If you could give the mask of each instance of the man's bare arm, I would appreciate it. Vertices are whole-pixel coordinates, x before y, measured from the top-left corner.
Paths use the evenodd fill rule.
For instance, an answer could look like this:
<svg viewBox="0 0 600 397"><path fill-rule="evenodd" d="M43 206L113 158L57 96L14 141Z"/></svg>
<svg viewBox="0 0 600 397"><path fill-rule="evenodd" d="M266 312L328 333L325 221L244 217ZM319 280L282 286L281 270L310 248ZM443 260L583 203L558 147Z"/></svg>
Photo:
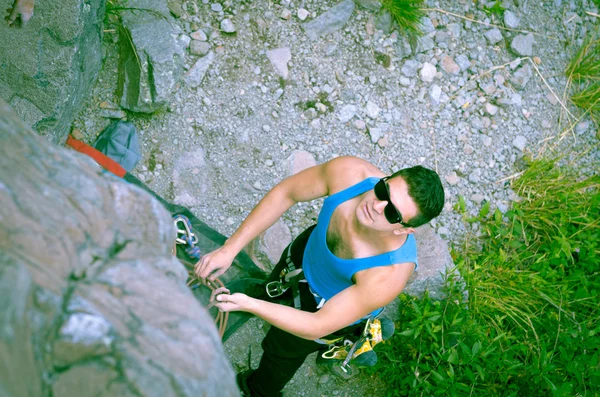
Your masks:
<svg viewBox="0 0 600 397"><path fill-rule="evenodd" d="M414 268L414 263L404 263L386 267L371 269L376 271L362 278L360 282L342 291L327 301L319 311L311 313L289 307L251 298L248 299L247 308L243 303L241 309L252 313L279 328L302 338L310 340L315 340L330 334L355 322L369 314L375 310L388 304L400 294ZM235 293L233 296L225 296L221 299L236 301Z"/></svg>

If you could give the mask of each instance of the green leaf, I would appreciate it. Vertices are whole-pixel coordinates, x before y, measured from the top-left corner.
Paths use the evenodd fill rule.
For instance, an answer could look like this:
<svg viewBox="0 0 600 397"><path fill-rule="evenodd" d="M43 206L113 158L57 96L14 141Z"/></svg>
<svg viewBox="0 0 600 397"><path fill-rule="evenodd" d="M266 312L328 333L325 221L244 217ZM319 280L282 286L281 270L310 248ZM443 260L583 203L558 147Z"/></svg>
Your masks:
<svg viewBox="0 0 600 397"><path fill-rule="evenodd" d="M489 214L490 208L490 203L488 200L482 207L479 213L479 217L483 218L487 216Z"/></svg>
<svg viewBox="0 0 600 397"><path fill-rule="evenodd" d="M476 341L473 346L471 350L473 356L476 356L481 349L481 343L480 341Z"/></svg>
<svg viewBox="0 0 600 397"><path fill-rule="evenodd" d="M457 351L453 348L450 350L450 354L447 360L449 363L453 364L457 364L458 362L458 355Z"/></svg>
<svg viewBox="0 0 600 397"><path fill-rule="evenodd" d="M436 371L435 370L431 370L431 372L435 378L439 381L444 381L444 377Z"/></svg>

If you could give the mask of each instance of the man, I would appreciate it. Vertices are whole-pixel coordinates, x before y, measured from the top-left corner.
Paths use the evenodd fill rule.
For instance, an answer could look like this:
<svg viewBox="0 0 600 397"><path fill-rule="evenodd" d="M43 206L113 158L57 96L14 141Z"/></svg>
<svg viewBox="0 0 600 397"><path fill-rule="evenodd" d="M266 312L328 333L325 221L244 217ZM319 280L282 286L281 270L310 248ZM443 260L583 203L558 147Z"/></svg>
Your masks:
<svg viewBox="0 0 600 397"><path fill-rule="evenodd" d="M297 202L307 201L326 196L316 227L311 227L301 234L283 254L270 279L274 279L285 265L288 256L297 269L302 267L307 283L301 283L302 310L237 293L229 295L227 289L219 289L212 295L217 307L223 311L244 311L254 314L273 325L263 341L264 353L258 369L237 376L243 395L260 396L277 396L304 361L304 357L324 346L316 342L321 338L347 327L376 312L399 295L417 264L416 243L412 235L414 228L428 222L440 213L444 204L444 193L439 177L435 172L420 166L404 169L388 177L372 164L356 157L339 157L326 163L309 168L284 180L266 194L227 242L220 248L204 256L196 267L197 277L213 279L225 272L241 249L278 220L284 212Z"/></svg>

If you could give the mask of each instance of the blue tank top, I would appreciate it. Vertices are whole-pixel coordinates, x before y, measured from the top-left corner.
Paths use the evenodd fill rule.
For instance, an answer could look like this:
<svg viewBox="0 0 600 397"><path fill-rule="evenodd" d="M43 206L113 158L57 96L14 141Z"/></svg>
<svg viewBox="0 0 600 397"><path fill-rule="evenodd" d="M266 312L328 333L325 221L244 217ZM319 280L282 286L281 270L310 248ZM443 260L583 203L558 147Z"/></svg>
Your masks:
<svg viewBox="0 0 600 397"><path fill-rule="evenodd" d="M413 235L409 234L404 244L396 250L370 257L354 259L343 259L336 256L329 250L326 240L326 236L331 216L338 205L367 191L372 189L380 179L375 177L370 177L344 190L334 194L326 198L318 218L317 225L309 237L303 257L303 267L306 279L313 293L327 300L343 290L353 285L352 278L356 272L375 267L408 262L414 263L417 269L417 252L416 241Z"/></svg>

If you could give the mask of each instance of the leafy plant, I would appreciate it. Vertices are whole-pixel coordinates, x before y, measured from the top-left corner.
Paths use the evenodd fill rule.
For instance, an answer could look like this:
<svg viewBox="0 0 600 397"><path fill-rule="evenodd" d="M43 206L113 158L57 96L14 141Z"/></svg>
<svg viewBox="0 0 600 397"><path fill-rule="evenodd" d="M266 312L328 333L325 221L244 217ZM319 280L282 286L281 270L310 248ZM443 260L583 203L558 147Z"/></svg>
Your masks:
<svg viewBox="0 0 600 397"><path fill-rule="evenodd" d="M504 214L497 211L491 213L488 204L483 206L477 218L484 236L474 241L470 239L451 253L467 285L466 291L453 275L446 282L446 299L434 301L427 296L419 299L402 296L397 332L389 343L383 344L380 363L373 371L389 383L388 396L467 396L597 396L600 392L600 257L600 175L589 177L580 175L567 166L558 167L555 161L535 160L511 186L523 199Z"/></svg>
<svg viewBox="0 0 600 397"><path fill-rule="evenodd" d="M499 0L497 0L492 7L484 7L484 12L489 15L495 15L499 17L503 17L505 9L502 5L502 2Z"/></svg>
<svg viewBox="0 0 600 397"><path fill-rule="evenodd" d="M389 12L396 21L401 29L410 36L421 35L421 18L425 16L424 5L424 0L382 0L382 7Z"/></svg>

